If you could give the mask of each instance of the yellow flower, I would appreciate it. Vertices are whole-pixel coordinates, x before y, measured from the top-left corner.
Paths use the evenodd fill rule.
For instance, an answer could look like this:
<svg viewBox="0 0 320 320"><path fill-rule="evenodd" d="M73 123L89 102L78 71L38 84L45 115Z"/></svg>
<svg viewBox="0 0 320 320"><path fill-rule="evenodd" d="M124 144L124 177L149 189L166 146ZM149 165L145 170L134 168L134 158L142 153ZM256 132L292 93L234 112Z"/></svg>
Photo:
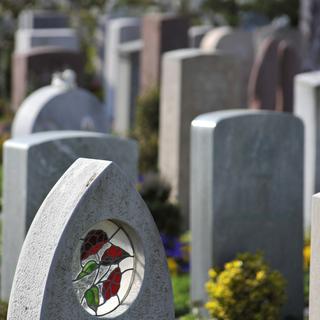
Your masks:
<svg viewBox="0 0 320 320"><path fill-rule="evenodd" d="M217 275L217 273L214 269L210 268L212 269L209 269L208 274L210 278L215 279Z"/></svg>
<svg viewBox="0 0 320 320"><path fill-rule="evenodd" d="M257 272L256 276L256 280L261 281L262 281L266 278L266 274L265 271L260 271L258 272Z"/></svg>
<svg viewBox="0 0 320 320"><path fill-rule="evenodd" d="M170 258L167 258L168 267L171 274L176 275L178 271L178 265L176 261L172 258L168 257Z"/></svg>
<svg viewBox="0 0 320 320"><path fill-rule="evenodd" d="M304 268L307 269L309 268L310 264L311 249L310 245L306 245L304 248L303 252L304 262Z"/></svg>

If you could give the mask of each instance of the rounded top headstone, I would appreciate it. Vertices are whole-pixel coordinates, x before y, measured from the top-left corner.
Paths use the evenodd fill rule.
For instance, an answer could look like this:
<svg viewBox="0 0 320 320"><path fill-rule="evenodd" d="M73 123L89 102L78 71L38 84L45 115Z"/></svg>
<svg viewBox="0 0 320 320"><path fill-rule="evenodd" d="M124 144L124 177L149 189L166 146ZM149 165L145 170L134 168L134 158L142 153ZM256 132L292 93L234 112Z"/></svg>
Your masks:
<svg viewBox="0 0 320 320"><path fill-rule="evenodd" d="M51 85L40 88L27 97L23 102L17 112L14 119L12 129L12 136L16 137L33 133L38 132L57 130L79 130L92 131L106 133L108 128L108 122L106 113L102 104L94 95L87 91L76 86L76 75L74 71L70 70L66 70L60 73L54 73L52 80Z"/></svg>

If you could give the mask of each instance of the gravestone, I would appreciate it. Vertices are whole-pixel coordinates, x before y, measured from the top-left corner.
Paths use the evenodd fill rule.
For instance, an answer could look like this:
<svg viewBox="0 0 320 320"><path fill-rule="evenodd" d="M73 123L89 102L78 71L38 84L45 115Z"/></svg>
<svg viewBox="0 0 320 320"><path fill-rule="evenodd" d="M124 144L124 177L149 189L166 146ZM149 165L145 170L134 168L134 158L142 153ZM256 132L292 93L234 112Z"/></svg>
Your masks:
<svg viewBox="0 0 320 320"><path fill-rule="evenodd" d="M41 87L50 83L51 77L54 72L61 71L69 68L75 71L77 75L79 83L82 83L83 74L84 58L82 54L77 51L63 49L61 48L34 48L27 52L21 53L13 53L12 62L12 108L15 112L18 107L26 96L31 92Z"/></svg>
<svg viewBox="0 0 320 320"><path fill-rule="evenodd" d="M108 122L106 113L101 102L91 93L83 89L76 87L74 76L71 70L66 70L61 74L55 75L51 85L38 89L25 99L15 116L12 126L12 136L15 137L26 135L36 132L55 130L82 130L106 133L108 128Z"/></svg>
<svg viewBox="0 0 320 320"><path fill-rule="evenodd" d="M68 16L58 12L46 10L23 10L20 14L18 18L18 29L46 29L51 28L55 29L60 28L69 28L69 18Z"/></svg>
<svg viewBox="0 0 320 320"><path fill-rule="evenodd" d="M296 319L302 319L303 309L303 268L302 263L303 235L303 125L299 119L290 114L264 111L237 110L215 112L201 115L192 121L191 154L191 231L192 235L191 270L191 288L192 301L206 301L204 285L207 280L207 272L212 266L220 268L227 262L234 259L237 253L262 251L271 267L281 272L287 281L287 300L283 312L283 316L292 316Z"/></svg>
<svg viewBox="0 0 320 320"><path fill-rule="evenodd" d="M38 209L50 190L69 166L79 157L86 157L105 160L109 159L118 164L134 183L137 178L137 167L138 155L137 144L132 140L123 139L104 134L74 131L50 131L52 132L37 133L19 138L11 139L5 142L4 147L3 220L3 243L1 296L3 300L8 301L15 269L24 239Z"/></svg>
<svg viewBox="0 0 320 320"><path fill-rule="evenodd" d="M304 216L305 228L308 232L310 228L311 206L311 201L312 195L320 191L320 172L319 168L320 160L320 129L319 125L320 117L320 74L319 70L314 72L304 73L296 76L294 82L294 114L303 120L305 127L305 140L304 180Z"/></svg>
<svg viewBox="0 0 320 320"><path fill-rule="evenodd" d="M276 101L276 110L280 111L288 112L293 113L294 83L294 78L300 71L300 61L299 56L294 47L289 44L284 40L279 43L278 51L279 67L279 77L277 94Z"/></svg>
<svg viewBox="0 0 320 320"><path fill-rule="evenodd" d="M137 40L124 43L119 48L120 57L119 58L119 67L118 98L115 111L114 127L114 131L121 135L126 136L130 133L133 128L135 120L135 110L139 89L140 61L140 55L142 44L141 40Z"/></svg>
<svg viewBox="0 0 320 320"><path fill-rule="evenodd" d="M318 320L320 315L320 303L319 298L320 278L319 274L320 266L320 229L319 231L320 223L320 195L319 193L312 196L312 213L311 236L311 251L310 270L309 303L309 320Z"/></svg>
<svg viewBox="0 0 320 320"><path fill-rule="evenodd" d="M15 52L20 53L27 52L33 48L40 47L52 47L61 48L69 50L79 51L80 49L79 39L74 29L21 29L16 31L15 36Z"/></svg>
<svg viewBox="0 0 320 320"><path fill-rule="evenodd" d="M248 99L250 108L258 109L275 110L276 108L276 94L278 83L279 66L278 51L279 42L273 38L269 38L264 41L259 50L252 68L248 86Z"/></svg>
<svg viewBox="0 0 320 320"><path fill-rule="evenodd" d="M242 30L238 29L233 29L230 27L220 27L214 29L206 34L203 39L201 43L201 47L204 51L213 52L219 50L226 53L235 55L240 62L241 68L241 79L240 79L242 98L241 96L241 101L243 106L247 106L247 84L249 80L251 69L253 64L254 56L253 39L252 32Z"/></svg>
<svg viewBox="0 0 320 320"><path fill-rule="evenodd" d="M107 39L108 43L106 47L107 49L105 60L106 62L105 66L106 82L106 90L105 94L107 103L107 108L109 116L112 120L116 111L115 109L118 103L119 95L118 88L120 80L119 75L119 62L120 58L119 47L122 44L126 42L140 39L140 19L136 18L117 18L109 21L108 26L108 35Z"/></svg>
<svg viewBox="0 0 320 320"><path fill-rule="evenodd" d="M190 150L190 124L193 118L202 113L216 110L232 108L241 106L239 85L239 65L236 57L218 53L206 53L199 49L183 49L174 51L165 54L163 60L163 79L161 88L160 111L159 156L159 168L162 175L172 186L171 198L179 202L186 225L189 217L189 194Z"/></svg>
<svg viewBox="0 0 320 320"><path fill-rule="evenodd" d="M136 190L119 168L113 162L87 159L79 159L69 168L50 192L40 208L28 233L19 259L8 310L8 319L44 320L63 319L75 319L82 320L102 318L110 318L138 320L161 319L174 320L174 310L171 284L165 254L158 231L149 210Z"/></svg>
<svg viewBox="0 0 320 320"><path fill-rule="evenodd" d="M213 27L209 25L200 25L196 26L193 26L188 29L189 45L190 48L199 48L200 46L201 41L208 31L209 32L212 28L213 30Z"/></svg>
<svg viewBox="0 0 320 320"><path fill-rule="evenodd" d="M142 32L143 48L141 54L140 90L142 94L143 94L153 89L159 85L161 76L161 62L162 54L169 51L188 47L188 29L189 23L188 18L182 16L178 16L170 14L162 14L151 14L145 15L143 19Z"/></svg>

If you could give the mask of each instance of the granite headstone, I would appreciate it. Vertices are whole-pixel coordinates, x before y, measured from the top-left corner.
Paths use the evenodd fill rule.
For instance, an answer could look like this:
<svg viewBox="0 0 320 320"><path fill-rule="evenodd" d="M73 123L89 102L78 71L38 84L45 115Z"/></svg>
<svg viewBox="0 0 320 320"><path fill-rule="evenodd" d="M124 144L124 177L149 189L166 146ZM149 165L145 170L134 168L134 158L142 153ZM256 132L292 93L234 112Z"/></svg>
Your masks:
<svg viewBox="0 0 320 320"><path fill-rule="evenodd" d="M162 54L165 52L182 48L188 48L188 30L189 22L187 17L170 14L159 14L151 14L145 15L143 19L142 30L143 49L141 55L140 89L141 93L145 93L149 90L159 86L161 75L161 62Z"/></svg>
<svg viewBox="0 0 320 320"><path fill-rule="evenodd" d="M120 169L113 162L89 159L78 159L65 173L50 192L42 204L27 235L19 260L9 304L8 319L42 320L65 319L87 320L101 318L116 318L120 320L143 320L174 319L174 310L171 284L165 254L157 228L147 207L134 187Z"/></svg>
<svg viewBox="0 0 320 320"><path fill-rule="evenodd" d="M118 138L110 135L78 131L50 131L52 132L37 133L19 138L11 139L5 142L4 149L3 214L3 242L1 296L3 301L8 301L15 269L24 239L37 211L50 190L71 164L79 157L85 157L106 160L112 160L120 166L133 183L137 180L137 167L138 155L137 144L132 140Z"/></svg>
<svg viewBox="0 0 320 320"><path fill-rule="evenodd" d="M206 53L199 49L183 49L165 53L163 60L163 79L161 88L160 111L159 156L159 170L164 177L172 186L171 198L179 203L187 226L188 221L189 203L190 143L190 124L193 118L202 113L217 110L232 108L236 106L241 107L239 85L240 69L236 57L221 53Z"/></svg>
<svg viewBox="0 0 320 320"><path fill-rule="evenodd" d="M272 268L280 271L287 281L286 289L287 301L283 310L283 317L302 319L304 303L303 294L303 266L302 262L303 240L303 123L291 114L266 111L232 110L215 112L201 115L192 121L191 164L191 232L192 236L191 249L191 292L193 301L206 301L204 285L207 280L207 271L212 267L222 268L226 262L234 259L238 253L261 251Z"/></svg>
<svg viewBox="0 0 320 320"><path fill-rule="evenodd" d="M320 112L320 74L319 70L314 72L304 73L296 76L294 82L294 114L303 120L305 128L304 175L304 223L306 231L310 231L311 205L311 201L312 195L320 191L320 172L319 168L320 162Z"/></svg>

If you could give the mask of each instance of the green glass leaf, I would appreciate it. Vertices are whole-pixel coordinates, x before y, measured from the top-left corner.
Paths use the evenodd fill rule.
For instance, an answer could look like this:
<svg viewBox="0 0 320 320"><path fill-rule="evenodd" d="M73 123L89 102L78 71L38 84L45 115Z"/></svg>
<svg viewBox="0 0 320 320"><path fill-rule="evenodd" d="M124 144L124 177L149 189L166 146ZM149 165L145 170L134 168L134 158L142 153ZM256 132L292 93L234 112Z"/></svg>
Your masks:
<svg viewBox="0 0 320 320"><path fill-rule="evenodd" d="M92 260L90 260L83 266L82 270L77 277L76 280L79 280L89 275L99 267L99 265L96 261Z"/></svg>
<svg viewBox="0 0 320 320"><path fill-rule="evenodd" d="M93 286L85 292L84 296L86 300L88 307L91 308L96 314L99 304L99 289L97 286Z"/></svg>

